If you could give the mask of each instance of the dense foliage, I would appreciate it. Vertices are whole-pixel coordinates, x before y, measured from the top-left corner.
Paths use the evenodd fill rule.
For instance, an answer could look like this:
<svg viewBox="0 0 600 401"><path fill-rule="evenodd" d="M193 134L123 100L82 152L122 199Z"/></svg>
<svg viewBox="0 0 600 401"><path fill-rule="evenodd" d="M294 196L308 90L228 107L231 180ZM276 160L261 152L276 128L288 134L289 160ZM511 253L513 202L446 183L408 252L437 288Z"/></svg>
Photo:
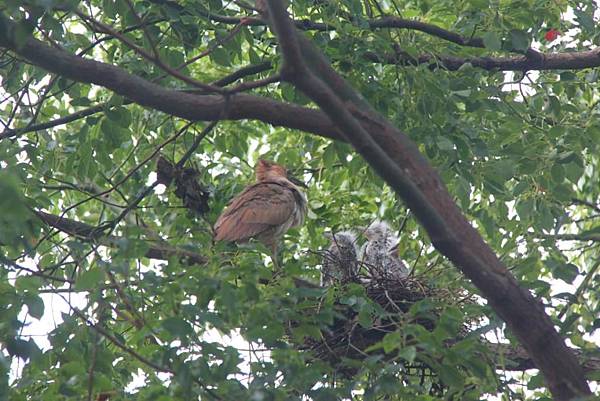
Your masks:
<svg viewBox="0 0 600 401"><path fill-rule="evenodd" d="M548 400L542 377L536 370L514 373L515 364L490 349L489 342L515 340L474 287L432 247L427 235L400 200L348 144L254 120L220 121L208 131L206 121L192 122L138 105L100 86L76 82L33 65L13 51L1 49L0 148L0 330L0 399L221 400L347 399L476 400L499 394L506 399ZM541 300L564 338L584 356L596 355L600 305L598 294L600 188L597 68L507 72L466 62L483 57L514 58L532 46L544 54L587 50L599 41L595 2L499 1L304 1L294 1L290 9L302 32L328 56L333 66L379 111L409 136L437 169L463 212L522 284ZM25 41L31 35L56 48L116 66L163 87L205 93L199 82L228 87L277 100L313 107L309 99L291 85L275 79L281 61L276 38L248 3L213 0L90 0L86 1L8 0L1 5L0 35L5 35L4 18L18 22L17 40ZM359 359L342 361L345 369L315 359L297 347L309 338L319 338L339 314L340 304L356 312L356 324L366 328L379 323L383 312L357 283L343 288L316 289L296 286L295 277L318 283L323 233L364 226L379 217L401 231L400 253L418 278L428 285L449 291L446 300L427 298L412 305L399 329L388 334ZM309 214L304 225L287 233L282 251L284 274L275 278L267 249L256 243L240 246L213 242L211 227L228 200L253 180L253 165L260 156L282 163L308 184ZM197 170L196 180L210 193L208 213L198 213L185 208L173 185L157 185L157 155ZM372 21L388 15L417 20L469 38L481 38L483 46L468 46L417 30L374 26ZM37 211L87 224L86 229L49 224ZM442 311L435 329L429 331L416 319ZM256 66L256 73L221 80L250 65ZM463 62L457 69L444 65L450 57ZM151 259L148 254L155 249L169 250ZM586 369L590 381L600 372Z"/></svg>

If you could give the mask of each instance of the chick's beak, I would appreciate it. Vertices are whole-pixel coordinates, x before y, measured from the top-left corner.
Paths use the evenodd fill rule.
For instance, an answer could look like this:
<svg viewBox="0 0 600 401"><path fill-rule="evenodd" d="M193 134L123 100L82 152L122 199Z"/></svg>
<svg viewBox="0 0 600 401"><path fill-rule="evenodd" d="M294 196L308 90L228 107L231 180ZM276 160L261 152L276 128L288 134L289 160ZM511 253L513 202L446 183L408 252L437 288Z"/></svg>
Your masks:
<svg viewBox="0 0 600 401"><path fill-rule="evenodd" d="M296 185L304 188L308 188L308 186L302 181L291 175L287 175L289 176L287 177L292 183Z"/></svg>

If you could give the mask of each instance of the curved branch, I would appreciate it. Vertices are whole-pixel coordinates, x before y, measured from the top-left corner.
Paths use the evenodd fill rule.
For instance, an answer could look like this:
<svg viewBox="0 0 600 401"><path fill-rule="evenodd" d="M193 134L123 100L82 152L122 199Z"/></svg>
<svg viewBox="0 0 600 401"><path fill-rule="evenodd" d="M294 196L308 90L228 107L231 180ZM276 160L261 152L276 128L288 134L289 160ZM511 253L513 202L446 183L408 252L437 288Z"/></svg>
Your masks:
<svg viewBox="0 0 600 401"><path fill-rule="evenodd" d="M247 76L270 70L272 68L272 64L269 60L261 63L256 64L252 64L241 68L226 76L218 80L213 82L212 85L224 87L238 80Z"/></svg>
<svg viewBox="0 0 600 401"><path fill-rule="evenodd" d="M387 16L385 17L370 19L365 21L369 29L373 30L378 29L402 29L415 30L465 47L485 48L482 37L466 37L433 24L426 23L421 21L406 19L394 16ZM241 21L250 26L264 26L268 24L262 19L251 17L229 16L212 13L200 10L199 13L212 21L227 24L239 24ZM296 28L307 31L311 30L316 31L336 31L336 26L304 19L292 21ZM172 5L172 1L165 1L153 0L152 2ZM183 7L177 5L181 11Z"/></svg>
<svg viewBox="0 0 600 401"><path fill-rule="evenodd" d="M485 48L484 43L482 38L476 37L466 37L451 31L442 28L436 25L430 24L415 20L410 20L392 16L369 20L368 24L371 29L392 28L416 30L439 38L462 46L481 48Z"/></svg>
<svg viewBox="0 0 600 401"><path fill-rule="evenodd" d="M7 129L0 133L0 140L7 138L15 137L30 132L34 132L70 123L100 112L111 106L107 103L103 103L85 109L79 110L73 113L47 122L36 124L21 128L11 129ZM243 67L220 79L211 83L211 85L222 87L226 86L244 77L266 71L272 68L271 62L267 61L259 64L253 64ZM124 102L123 104L129 104L132 102ZM196 92L193 89L190 93Z"/></svg>
<svg viewBox="0 0 600 401"><path fill-rule="evenodd" d="M193 121L202 121L256 119L277 126L282 126L314 133L332 139L343 139L343 137L324 114L317 110L277 101L262 97L240 93L231 95L196 95L165 88L133 75L116 66L76 56L60 49L53 48L31 37L19 47L10 33L1 32L4 24L6 31L14 30L15 23L10 21L0 14L0 46L8 49L27 59L32 63L46 70L76 81L100 85L140 105L152 108L166 113Z"/></svg>

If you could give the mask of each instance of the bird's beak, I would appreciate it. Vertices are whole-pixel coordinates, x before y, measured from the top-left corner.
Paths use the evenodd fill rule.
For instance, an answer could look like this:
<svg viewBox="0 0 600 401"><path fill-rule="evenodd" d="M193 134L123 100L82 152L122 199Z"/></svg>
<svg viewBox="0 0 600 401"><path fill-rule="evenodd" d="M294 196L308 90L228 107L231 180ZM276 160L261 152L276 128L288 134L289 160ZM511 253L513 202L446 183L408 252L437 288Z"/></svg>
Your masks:
<svg viewBox="0 0 600 401"><path fill-rule="evenodd" d="M292 182L292 183L296 185L304 188L308 188L306 184L302 181L291 175L288 175L288 180Z"/></svg>

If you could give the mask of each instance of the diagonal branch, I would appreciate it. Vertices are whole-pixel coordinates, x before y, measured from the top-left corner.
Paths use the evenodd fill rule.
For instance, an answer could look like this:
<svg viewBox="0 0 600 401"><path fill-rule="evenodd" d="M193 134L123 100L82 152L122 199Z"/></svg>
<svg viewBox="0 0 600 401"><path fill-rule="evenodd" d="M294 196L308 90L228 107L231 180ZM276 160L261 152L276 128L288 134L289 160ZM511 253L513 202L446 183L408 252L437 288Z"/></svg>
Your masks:
<svg viewBox="0 0 600 401"><path fill-rule="evenodd" d="M44 223L58 230L87 242L93 242L110 247L116 247L123 241L123 237L113 236L103 236L99 235L98 227L93 226L70 219L47 213L40 211L34 211L35 215ZM150 243L146 252L145 256L152 259L168 260L174 257L178 258L187 264L192 265L197 264L201 265L206 263L207 259L203 256L197 253L163 243Z"/></svg>
<svg viewBox="0 0 600 401"><path fill-rule="evenodd" d="M560 240L565 241L580 241L585 242L589 241L596 242L600 242L600 233L596 232L581 232L583 233L571 234L536 234L535 236L539 238L546 239L550 239L556 241Z"/></svg>
<svg viewBox="0 0 600 401"><path fill-rule="evenodd" d="M435 247L452 261L481 291L498 315L505 320L545 376L549 388L557 400L561 401L591 394L581 368L576 360L554 328L553 323L545 313L541 304L527 291L521 288L505 266L461 213L436 172L419 153L414 143L365 103L355 92L328 64L307 39L297 36L295 28L289 19L283 2L276 0L267 0L270 17L284 57L284 62L281 71L282 78L294 84L319 105L344 133L355 148L375 170L406 202L430 236ZM374 144L374 137L379 140ZM348 111L353 110L354 116Z"/></svg>
<svg viewBox="0 0 600 401"><path fill-rule="evenodd" d="M93 106L53 120L33 125L29 125L23 128L7 129L0 133L0 140L18 136L30 132L38 131L70 123L71 122L79 120L107 109L107 104L98 104L100 105Z"/></svg>

